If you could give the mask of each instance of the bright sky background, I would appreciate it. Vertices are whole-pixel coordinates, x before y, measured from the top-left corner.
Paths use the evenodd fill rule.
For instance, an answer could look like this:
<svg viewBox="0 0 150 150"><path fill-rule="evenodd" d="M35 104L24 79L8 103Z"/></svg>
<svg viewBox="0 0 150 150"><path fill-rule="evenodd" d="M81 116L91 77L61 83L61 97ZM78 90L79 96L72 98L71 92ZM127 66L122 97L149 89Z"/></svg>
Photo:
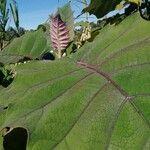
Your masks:
<svg viewBox="0 0 150 150"><path fill-rule="evenodd" d="M44 23L49 17L49 15L55 12L56 12L58 6L60 7L62 6L70 0L59 0L59 2L58 4L58 0L16 0L17 4L18 4L19 12L20 22L20 26L26 29L36 29L38 25ZM83 8L83 4L78 1L81 1L82 0L71 0L71 3L72 9L74 12L74 17L75 17L80 14ZM92 15L93 16L89 16L89 20L92 21L96 21L96 17ZM9 22L8 21L8 26L13 26L13 22L11 18ZM76 20L74 21L78 21L86 19L82 16ZM110 16L114 14L114 12L112 12L108 14ZM87 0L88 3L90 3L90 0ZM8 0L9 3L12 0Z"/></svg>
<svg viewBox="0 0 150 150"><path fill-rule="evenodd" d="M18 4L20 20L20 26L25 28L26 29L36 29L39 24L43 23L48 19L49 15L56 11L58 6L62 6L63 5L70 0L59 0L59 2L58 4L58 0L16 0L17 4ZM73 11L75 11L74 14L74 16L77 16L81 11L84 5L76 1L81 1L79 0L72 0L71 4L72 6ZM12 25L12 18L11 21L10 20L9 25ZM88 0L89 3L90 0Z"/></svg>

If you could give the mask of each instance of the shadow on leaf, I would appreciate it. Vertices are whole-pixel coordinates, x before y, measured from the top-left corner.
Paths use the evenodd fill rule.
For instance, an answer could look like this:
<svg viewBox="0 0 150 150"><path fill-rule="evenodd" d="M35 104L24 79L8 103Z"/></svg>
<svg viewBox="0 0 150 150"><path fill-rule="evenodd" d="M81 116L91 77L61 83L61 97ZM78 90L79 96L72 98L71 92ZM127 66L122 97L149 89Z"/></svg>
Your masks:
<svg viewBox="0 0 150 150"><path fill-rule="evenodd" d="M8 127L5 129L6 135L4 136L3 143L4 150L26 150L27 142L28 134L26 129L20 127L12 129L12 130Z"/></svg>

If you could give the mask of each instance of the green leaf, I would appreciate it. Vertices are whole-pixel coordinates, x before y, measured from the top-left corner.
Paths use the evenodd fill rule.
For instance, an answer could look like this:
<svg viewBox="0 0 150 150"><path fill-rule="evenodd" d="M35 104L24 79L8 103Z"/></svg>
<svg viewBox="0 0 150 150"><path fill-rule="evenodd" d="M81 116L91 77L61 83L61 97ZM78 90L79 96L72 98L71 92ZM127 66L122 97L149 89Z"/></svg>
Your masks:
<svg viewBox="0 0 150 150"><path fill-rule="evenodd" d="M0 0L0 21L1 19L0 27L2 30L2 32L4 32L6 27L7 21L8 23L9 15L9 9L7 9L7 0Z"/></svg>
<svg viewBox="0 0 150 150"><path fill-rule="evenodd" d="M100 18L104 16L111 11L115 9L116 5L120 3L122 0L112 0L114 1L110 0L105 1L107 0L91 0L91 1L88 7L83 10L84 14L86 12L90 12L88 13L93 14L97 17Z"/></svg>
<svg viewBox="0 0 150 150"><path fill-rule="evenodd" d="M19 30L19 17L18 8L15 0L13 0L11 4L10 2L10 6L13 17L14 22L18 32Z"/></svg>
<svg viewBox="0 0 150 150"><path fill-rule="evenodd" d="M48 61L39 61L18 65L16 69L17 73L13 83L6 89L0 90L0 106L8 109L2 109L0 116L0 130L6 127L16 128L21 127L27 130L28 136L27 150L48 150L52 149L61 150L65 150L69 149L74 150L100 150L109 149L114 150L118 149L125 150L129 149L134 150L138 150L143 149L148 150L150 145L150 115L149 86L150 78L149 74L150 70L150 32L149 23L141 19L138 14L134 14L126 19L117 26L107 26L103 28L93 42L87 43L81 48L79 52L75 54L70 58L61 59L52 62ZM16 140L14 144L18 144ZM1 144L3 139L1 138Z"/></svg>
<svg viewBox="0 0 150 150"><path fill-rule="evenodd" d="M0 11L3 17L4 15L5 17L6 10L7 0L0 0Z"/></svg>
<svg viewBox="0 0 150 150"><path fill-rule="evenodd" d="M128 2L136 3L138 5L143 1L141 0L125 0Z"/></svg>
<svg viewBox="0 0 150 150"><path fill-rule="evenodd" d="M66 23L69 31L70 37L70 41L72 41L74 37L74 23L73 12L71 8L70 2L68 2L68 3L63 6L64 7L58 8L58 13L60 14L62 21Z"/></svg>
<svg viewBox="0 0 150 150"><path fill-rule="evenodd" d="M81 27L87 26L89 23L90 22L82 21L78 21L80 22L76 22L74 26L76 27L80 26Z"/></svg>
<svg viewBox="0 0 150 150"><path fill-rule="evenodd" d="M25 58L23 57L27 57L31 59L39 58L42 54L48 51L49 49L48 41L47 41L45 33L41 29L34 32L29 32L22 36L22 37L14 39L0 54L0 62L5 63L3 64L10 63L15 63L19 61L19 60Z"/></svg>
<svg viewBox="0 0 150 150"><path fill-rule="evenodd" d="M0 84L0 90L3 89L3 88Z"/></svg>

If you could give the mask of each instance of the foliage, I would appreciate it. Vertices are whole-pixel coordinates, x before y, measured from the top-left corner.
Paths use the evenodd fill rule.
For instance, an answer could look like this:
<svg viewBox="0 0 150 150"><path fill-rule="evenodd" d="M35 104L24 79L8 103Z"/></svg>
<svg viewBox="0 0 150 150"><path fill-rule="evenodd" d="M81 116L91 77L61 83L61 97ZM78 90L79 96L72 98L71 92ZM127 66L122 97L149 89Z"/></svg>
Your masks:
<svg viewBox="0 0 150 150"><path fill-rule="evenodd" d="M3 50L10 41L16 36L21 36L23 32L21 32L22 28L20 27L19 26L19 17L17 5L15 0L12 0L12 3L10 3L10 7L13 17L13 19L17 29L15 30L17 31L13 30L15 31L13 36L8 37L9 35L9 31L6 30L6 28L9 18L10 20L9 15L10 15L9 10L8 3L7 5L8 1L6 0L0 0L0 50ZM9 41L7 40L10 39Z"/></svg>
<svg viewBox="0 0 150 150"><path fill-rule="evenodd" d="M130 2L124 0L122 1L117 5L116 4L116 8L114 9L119 10L120 10L124 8L125 6L129 5Z"/></svg>
<svg viewBox="0 0 150 150"><path fill-rule="evenodd" d="M141 2L142 4L142 0L121 0L117 1L119 0L114 0L113 2L110 0L91 0L91 2L89 6L87 8L83 9L83 12L89 12L90 14L94 14L94 15L98 17L96 18L100 18L104 16L111 11L116 9L121 10L119 9L125 8L123 7L127 4L132 4L132 3L136 4L137 7L140 6Z"/></svg>
<svg viewBox="0 0 150 150"><path fill-rule="evenodd" d="M86 42L82 48L75 54L70 56L70 58L65 58L50 62L46 61L33 61L26 64L17 65L16 69L17 75L11 85L5 89L0 89L0 125L1 129L7 129L4 133L4 138L8 137L7 143L11 144L11 142L17 145L19 142L9 138L17 134L16 129L19 126L28 132L27 150L47 150L51 149L64 150L68 149L99 150L108 149L115 150L119 148L123 150L130 149L134 150L143 149L149 150L150 140L150 109L149 92L150 52L150 32L149 23L140 18L138 14L133 14L116 26L105 26L100 32L93 42ZM0 143L3 142L3 138L0 138Z"/></svg>
<svg viewBox="0 0 150 150"><path fill-rule="evenodd" d="M82 31L80 36L77 36L77 41L76 39L75 43L78 49L81 47L82 47L83 43L90 39L91 39L92 29L91 24L90 26L90 22L89 24L88 22L86 26L83 26Z"/></svg>
<svg viewBox="0 0 150 150"><path fill-rule="evenodd" d="M6 87L9 86L12 82L14 78L15 74L14 67L11 68L11 66L7 67L8 66L1 65L0 68L0 86Z"/></svg>
<svg viewBox="0 0 150 150"><path fill-rule="evenodd" d="M5 31L6 23L7 25L8 19L9 9L7 9L7 0L1 0L0 3L0 15L1 13L0 20L0 28L3 30L1 31Z"/></svg>
<svg viewBox="0 0 150 150"><path fill-rule="evenodd" d="M130 3L130 5L126 8L125 9L125 15L128 16L137 11L138 9L138 5L135 3Z"/></svg>
<svg viewBox="0 0 150 150"><path fill-rule="evenodd" d="M69 29L68 31L66 23L62 21L60 16L59 14L55 14L57 15L51 16L50 21L50 31L52 46L54 50L55 48L56 53L57 51L58 58L61 58L64 50L65 50L69 43Z"/></svg>
<svg viewBox="0 0 150 150"><path fill-rule="evenodd" d="M4 45L5 35L5 29L9 18L8 17L9 13L9 9L7 9L7 0L0 0L0 50L2 50Z"/></svg>
<svg viewBox="0 0 150 150"><path fill-rule="evenodd" d="M142 0L125 0L128 2L134 3L138 5L140 5L140 2L141 4Z"/></svg>
<svg viewBox="0 0 150 150"><path fill-rule="evenodd" d="M144 19L148 21L150 21L150 1L146 0L144 0L141 4L139 8L140 14L140 16Z"/></svg>
<svg viewBox="0 0 150 150"><path fill-rule="evenodd" d="M109 12L115 9L116 5L120 3L122 1L120 0L112 0L114 1L110 0L105 1L107 0L91 0L91 1L88 7L84 9L83 8L83 12L90 12L88 13L93 14L98 18L100 18L107 14Z"/></svg>
<svg viewBox="0 0 150 150"><path fill-rule="evenodd" d="M77 22L73 25L76 27L83 27L88 25L90 23L86 21L80 21L78 22Z"/></svg>
<svg viewBox="0 0 150 150"><path fill-rule="evenodd" d="M34 32L29 32L18 38L15 38L0 54L0 62L5 63L14 63L18 62L24 58L29 58L26 60L34 59L38 58L39 60L43 54L50 50L50 46L48 44L45 34L42 29L41 29Z"/></svg>
<svg viewBox="0 0 150 150"><path fill-rule="evenodd" d="M6 32L5 30L5 42L3 42L7 44L4 44L4 45L3 49L9 45L13 40L14 38L18 38L18 37L23 35L24 33L25 35L26 30L24 28L20 27L19 26L19 30L17 32L13 27L9 27L7 30Z"/></svg>
<svg viewBox="0 0 150 150"><path fill-rule="evenodd" d="M42 29L44 33L45 32L47 31L47 30L46 26L44 24L40 24L39 26L38 24L37 30Z"/></svg>
<svg viewBox="0 0 150 150"><path fill-rule="evenodd" d="M58 14L60 14L60 16L63 22L65 22L67 26L67 28L69 32L69 38L70 42L73 40L74 36L74 23L73 12L71 8L70 2L68 2L68 3L63 6L64 7L58 8Z"/></svg>
<svg viewBox="0 0 150 150"><path fill-rule="evenodd" d="M66 56L66 50L70 43L73 41L74 37L74 25L73 14L70 3L69 1L68 3L63 6L64 7L59 8L55 15L52 15L50 19L50 34L52 46L54 50L55 54L58 58L61 58L62 56Z"/></svg>
<svg viewBox="0 0 150 150"><path fill-rule="evenodd" d="M19 17L18 8L15 0L12 0L12 3L10 3L10 6L13 17L14 22L18 32L19 32Z"/></svg>

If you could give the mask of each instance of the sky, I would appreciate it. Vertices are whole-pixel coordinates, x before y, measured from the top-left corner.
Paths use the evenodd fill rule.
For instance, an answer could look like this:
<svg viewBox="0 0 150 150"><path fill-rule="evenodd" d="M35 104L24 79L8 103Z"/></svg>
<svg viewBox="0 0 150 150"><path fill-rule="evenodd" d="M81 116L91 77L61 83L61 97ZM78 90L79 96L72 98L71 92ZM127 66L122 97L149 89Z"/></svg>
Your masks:
<svg viewBox="0 0 150 150"><path fill-rule="evenodd" d="M62 6L70 0L16 0L16 1L18 5L20 22L20 26L26 29L35 29L39 26L38 25L43 23L47 21L49 17L52 13L56 12L57 8ZM78 16L81 12L83 8L83 4L78 1L80 1L82 0L71 0L71 3L72 9L74 13L74 17ZM90 17L89 15L89 20L92 21L96 22L96 20L97 20L95 16L91 15ZM8 27L10 26L14 26L12 16L10 20L8 23ZM84 15L82 16L76 20L75 21L85 20ZM115 14L114 12L110 12L108 16ZM88 4L90 3L90 0L87 0ZM8 0L9 3L12 0Z"/></svg>
<svg viewBox="0 0 150 150"><path fill-rule="evenodd" d="M60 7L62 6L70 0L59 0L59 2L58 4L58 0L16 0L17 4L18 4L19 12L20 22L20 26L25 28L26 29L36 29L38 25L44 23L49 17L49 15L56 11L58 6ZM77 16L81 11L83 7L83 5L77 1L81 1L79 0L72 0L71 5L74 12L74 16ZM12 18L9 23L10 26L14 24L13 23ZM89 0L88 1L89 3Z"/></svg>

